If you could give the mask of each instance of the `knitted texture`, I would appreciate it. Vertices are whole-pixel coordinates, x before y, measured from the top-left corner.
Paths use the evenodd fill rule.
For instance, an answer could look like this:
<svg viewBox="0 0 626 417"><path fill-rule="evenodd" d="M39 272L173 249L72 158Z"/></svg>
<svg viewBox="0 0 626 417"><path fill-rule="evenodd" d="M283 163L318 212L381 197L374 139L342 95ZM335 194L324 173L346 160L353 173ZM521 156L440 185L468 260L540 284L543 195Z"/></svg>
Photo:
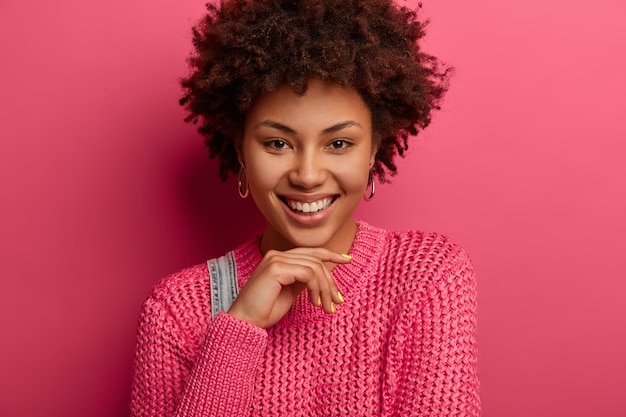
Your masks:
<svg viewBox="0 0 626 417"><path fill-rule="evenodd" d="M352 263L335 267L332 274L346 302L337 306L335 314L327 314L309 302L307 291L303 292L283 319L266 331L222 312L211 322L209 278L205 263L168 277L154 288L144 305L139 324L131 404L132 416L457 416L470 417L480 415L475 334L476 291L474 274L467 256L456 244L441 235L416 232L395 233L378 229L358 221L359 230L351 249ZM243 286L262 258L256 238L235 249L239 284Z"/></svg>

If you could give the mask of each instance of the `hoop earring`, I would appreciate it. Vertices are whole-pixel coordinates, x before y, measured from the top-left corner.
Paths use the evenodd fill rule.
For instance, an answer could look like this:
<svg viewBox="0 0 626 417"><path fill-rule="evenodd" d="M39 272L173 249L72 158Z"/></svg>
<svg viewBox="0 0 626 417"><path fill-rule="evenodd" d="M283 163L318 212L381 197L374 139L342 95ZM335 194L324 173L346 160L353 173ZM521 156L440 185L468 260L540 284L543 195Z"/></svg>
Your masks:
<svg viewBox="0 0 626 417"><path fill-rule="evenodd" d="M245 199L249 193L249 188L247 176L247 172L244 163L239 159L240 167L238 178L238 191L240 196ZM244 186L245 183L245 188Z"/></svg>
<svg viewBox="0 0 626 417"><path fill-rule="evenodd" d="M368 181L363 199L366 201L370 201L374 196L375 194L375 183L373 175L371 169L368 177ZM371 187L371 188L368 194L367 189Z"/></svg>

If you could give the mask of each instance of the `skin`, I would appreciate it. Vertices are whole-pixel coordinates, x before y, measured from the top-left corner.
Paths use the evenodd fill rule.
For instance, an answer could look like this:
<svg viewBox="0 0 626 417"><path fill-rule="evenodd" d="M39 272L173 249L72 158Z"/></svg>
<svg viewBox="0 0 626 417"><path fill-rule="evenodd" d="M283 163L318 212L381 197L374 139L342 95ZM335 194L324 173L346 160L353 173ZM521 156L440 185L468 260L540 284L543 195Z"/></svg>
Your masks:
<svg viewBox="0 0 626 417"><path fill-rule="evenodd" d="M376 152L372 139L371 113L356 90L314 79L310 80L307 92L302 96L297 95L289 86L283 86L272 92L260 96L247 113L241 145L238 150L238 156L245 165L250 193L267 221L261 244L263 259L229 310L231 315L263 328L271 326L281 319L304 289L308 289L311 302L329 313L334 312L334 304L344 301L330 272L335 265L350 262L350 258L343 255L348 253L357 232L353 212L362 199ZM312 206L315 213L304 213L307 205Z"/></svg>

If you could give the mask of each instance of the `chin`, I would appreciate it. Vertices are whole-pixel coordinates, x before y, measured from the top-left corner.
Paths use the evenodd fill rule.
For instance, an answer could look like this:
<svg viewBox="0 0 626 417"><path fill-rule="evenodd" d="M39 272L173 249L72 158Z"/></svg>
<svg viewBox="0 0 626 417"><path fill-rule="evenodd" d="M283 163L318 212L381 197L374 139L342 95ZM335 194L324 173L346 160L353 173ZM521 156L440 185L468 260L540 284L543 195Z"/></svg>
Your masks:
<svg viewBox="0 0 626 417"><path fill-rule="evenodd" d="M312 231L299 231L291 234L289 241L294 247L309 247L313 248L320 247L324 247L328 244L331 239L332 235L319 231L310 230Z"/></svg>

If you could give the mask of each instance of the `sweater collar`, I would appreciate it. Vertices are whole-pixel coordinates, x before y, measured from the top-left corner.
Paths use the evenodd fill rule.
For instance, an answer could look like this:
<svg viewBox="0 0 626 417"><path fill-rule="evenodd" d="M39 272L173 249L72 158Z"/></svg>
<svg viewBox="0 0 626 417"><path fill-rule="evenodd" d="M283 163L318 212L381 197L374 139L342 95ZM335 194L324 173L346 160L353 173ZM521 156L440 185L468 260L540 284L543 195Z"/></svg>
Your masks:
<svg viewBox="0 0 626 417"><path fill-rule="evenodd" d="M384 247L385 237L385 231L374 227L363 221L357 219L358 230L349 253L353 258L349 264L345 264L339 265L333 269L332 274L342 294L348 299L357 292L361 282L370 279L378 268L381 253Z"/></svg>

